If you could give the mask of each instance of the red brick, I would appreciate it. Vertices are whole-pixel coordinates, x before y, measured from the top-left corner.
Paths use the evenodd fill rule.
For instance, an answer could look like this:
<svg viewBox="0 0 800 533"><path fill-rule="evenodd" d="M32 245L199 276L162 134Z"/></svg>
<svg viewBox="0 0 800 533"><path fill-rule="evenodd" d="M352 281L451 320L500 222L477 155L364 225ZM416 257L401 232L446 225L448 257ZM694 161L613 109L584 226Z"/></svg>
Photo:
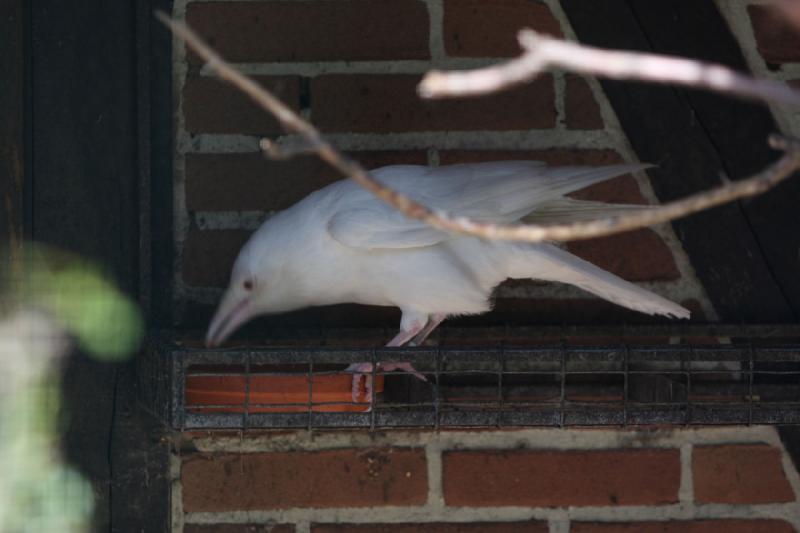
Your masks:
<svg viewBox="0 0 800 533"><path fill-rule="evenodd" d="M191 230L184 243L183 252L183 278L185 283L192 286L207 287L222 287L227 286L232 266L239 251L252 232L244 230Z"/></svg>
<svg viewBox="0 0 800 533"><path fill-rule="evenodd" d="M413 524L409 523L403 524L314 524L311 529L311 533L456 533L545 533L549 531L549 525L545 522L510 522L508 523L419 523Z"/></svg>
<svg viewBox="0 0 800 533"><path fill-rule="evenodd" d="M568 129L577 130L595 130L604 128L604 124L598 104L591 89L586 80L574 75L569 74L565 76L565 111L566 125Z"/></svg>
<svg viewBox="0 0 800 533"><path fill-rule="evenodd" d="M235 62L278 62L399 59L429 59L429 21L427 9L422 1L370 0L339 1L212 2L190 3L187 10L187 22L228 60Z"/></svg>
<svg viewBox="0 0 800 533"><path fill-rule="evenodd" d="M262 509L282 509L298 507L353 507L422 505L427 499L427 470L424 451L417 449L348 449L314 452L268 453L233 455L191 456L184 460L181 473L183 505L186 512L214 512Z"/></svg>
<svg viewBox="0 0 800 533"><path fill-rule="evenodd" d="M454 130L515 130L537 128L552 128L555 124L554 92L552 75L543 76L532 83L491 97L462 100L425 101L420 99L415 91L420 76L412 75L336 75L318 76L311 81L312 121L325 132L392 132Z"/></svg>
<svg viewBox="0 0 800 533"><path fill-rule="evenodd" d="M192 133L248 134L263 135L282 133L282 129L276 120L260 108L238 90L214 77L201 77L189 76L186 81L183 91L183 108L186 130ZM299 109L300 99L300 79L295 76L254 76L255 81L271 91L281 100L295 110Z"/></svg>
<svg viewBox="0 0 800 533"><path fill-rule="evenodd" d="M561 37L563 35L559 24L545 4L528 0L495 0L491 2L480 0L445 0L443 31L446 53L453 56L492 57L507 57L517 55L521 52L517 39L517 32L523 28L530 28L542 33Z"/></svg>
<svg viewBox="0 0 800 533"><path fill-rule="evenodd" d="M566 246L568 251L604 269L630 281L676 280L681 277L671 251L664 242L652 229L640 229L604 237L568 242Z"/></svg>
<svg viewBox="0 0 800 533"><path fill-rule="evenodd" d="M800 31L779 7L766 5L749 5L748 10L755 34L758 50L766 62L776 64L800 61Z"/></svg>
<svg viewBox="0 0 800 533"><path fill-rule="evenodd" d="M294 533L295 529L293 525L285 524L274 525L264 524L259 525L255 524L220 524L208 525L186 524L183 529L183 533Z"/></svg>
<svg viewBox="0 0 800 533"><path fill-rule="evenodd" d="M336 171L316 157L306 157L285 161L275 161L267 159L259 153L237 154L187 154L186 159L186 190L187 208L191 211L225 211L261 210L268 211L286 209L311 192L343 178ZM369 170L391 164L427 164L426 152L379 151L348 153Z"/></svg>
<svg viewBox="0 0 800 533"><path fill-rule="evenodd" d="M693 466L695 499L699 502L709 503L751 504L794 501L795 497L783 471L780 449L764 444L746 445L700 446L695 448L693 454Z"/></svg>
<svg viewBox="0 0 800 533"><path fill-rule="evenodd" d="M777 520L700 520L696 521L641 522L621 523L589 523L573 522L570 529L571 533L716 533L720 532L731 533L794 533L794 529L789 523Z"/></svg>
<svg viewBox="0 0 800 533"><path fill-rule="evenodd" d="M578 165L588 165L597 166L622 163L623 159L618 153L612 150L595 150L554 149L550 150L514 150L492 151L478 150L474 151L460 150L444 151L440 152L440 164L448 164L489 161L523 159L539 160L555 166ZM586 188L571 194L571 197L585 200L604 201L614 203L645 204L649 203L642 195L636 180L631 175L625 175Z"/></svg>
<svg viewBox="0 0 800 533"><path fill-rule="evenodd" d="M443 457L443 490L446 503L453 506L549 506L626 505L655 505L676 502L680 478L679 454L677 450L644 449L639 450L567 451L457 451L445 453Z"/></svg>

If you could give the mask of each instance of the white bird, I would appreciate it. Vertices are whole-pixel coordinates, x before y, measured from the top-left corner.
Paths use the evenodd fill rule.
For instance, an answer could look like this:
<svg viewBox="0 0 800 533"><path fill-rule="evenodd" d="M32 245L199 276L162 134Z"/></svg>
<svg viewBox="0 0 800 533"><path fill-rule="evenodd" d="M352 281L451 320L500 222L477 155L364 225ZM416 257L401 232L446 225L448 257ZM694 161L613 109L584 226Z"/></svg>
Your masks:
<svg viewBox="0 0 800 533"><path fill-rule="evenodd" d="M343 180L319 189L288 209L269 218L244 245L235 262L229 286L207 331L206 345L217 346L246 321L260 314L286 312L310 306L349 303L399 307L402 313L399 332L386 346L419 345L448 316L480 314L490 310L492 289L508 278L527 278L568 283L614 303L646 314L688 318L690 312L681 306L622 279L549 243L536 244L487 240L438 230L420 221L407 218L352 181ZM646 207L574 200L564 195L617 176L642 169L649 165L616 165L600 167L549 167L538 161L507 161L433 167L402 165L384 167L370 172L377 180L434 209L484 222L511 223L523 219L538 223L565 222L588 219ZM360 374L373 371L370 363L352 364L354 399L360 386ZM381 363L383 371L401 369L416 373L409 363Z"/></svg>

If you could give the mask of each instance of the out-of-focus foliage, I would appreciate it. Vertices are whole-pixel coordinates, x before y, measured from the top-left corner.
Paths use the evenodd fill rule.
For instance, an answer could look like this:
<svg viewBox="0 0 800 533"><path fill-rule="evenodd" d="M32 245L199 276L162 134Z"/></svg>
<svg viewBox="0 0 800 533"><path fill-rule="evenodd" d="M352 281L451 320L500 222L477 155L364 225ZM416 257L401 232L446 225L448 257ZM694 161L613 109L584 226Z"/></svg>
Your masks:
<svg viewBox="0 0 800 533"><path fill-rule="evenodd" d="M0 457L4 458L0 471L0 533L82 532L87 530L93 507L91 486L75 470L62 463L58 448L58 417L60 400L57 359L66 353L73 339L89 354L100 359L119 360L131 354L138 346L142 328L141 319L134 304L100 273L98 268L78 258L43 247L30 247L17 256L17 261L2 281L0 327Z"/></svg>
<svg viewBox="0 0 800 533"><path fill-rule="evenodd" d="M98 358L112 360L127 357L137 346L141 337L142 325L136 306L118 290L101 272L97 266L74 256L42 247L31 247L25 254L27 270L23 282L16 287L17 300L51 313L80 343L83 349Z"/></svg>

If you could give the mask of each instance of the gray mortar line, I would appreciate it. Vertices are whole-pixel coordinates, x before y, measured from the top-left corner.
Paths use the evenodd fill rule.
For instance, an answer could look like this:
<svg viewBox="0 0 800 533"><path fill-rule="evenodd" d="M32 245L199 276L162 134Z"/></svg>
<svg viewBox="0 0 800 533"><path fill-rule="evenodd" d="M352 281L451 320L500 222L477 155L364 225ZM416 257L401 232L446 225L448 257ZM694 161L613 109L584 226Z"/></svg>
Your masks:
<svg viewBox="0 0 800 533"><path fill-rule="evenodd" d="M266 62L232 63L231 65L242 73L255 76L299 76L311 78L329 74L377 75L384 74L412 74L421 76L433 68L452 69L468 69L481 67L496 63L498 59L486 58L460 58L440 59L432 58L428 60L372 60L350 61L317 61L295 62ZM211 68L204 66L200 68L199 75L206 77L217 76Z"/></svg>
<svg viewBox="0 0 800 533"><path fill-rule="evenodd" d="M366 433L357 431L333 432L317 431L312 441L305 431L284 435L273 435L269 431L253 436L245 435L244 439L214 436L197 438L192 441L198 451L208 453L286 451L298 450L309 451L346 448L423 447L433 441L442 450L452 449L465 450L487 449L494 450L524 449L533 450L576 450L678 448L685 443L697 445L741 443L766 443L775 446L783 446L779 439L770 426L753 426L749 427L736 427L640 430L531 428L493 432L458 431L385 431Z"/></svg>
<svg viewBox="0 0 800 533"><path fill-rule="evenodd" d="M428 489L427 508L443 510L445 506L443 488L443 469L442 450L436 440L432 440L425 445L425 451L427 467L428 485Z"/></svg>
<svg viewBox="0 0 800 533"><path fill-rule="evenodd" d="M443 31L444 9L442 0L425 0L426 5L429 17L429 49L432 62L439 68L473 68L487 64L487 61L482 64L475 63L474 66L467 66L459 60L449 60L446 56ZM425 71L430 70L430 65L426 65Z"/></svg>
<svg viewBox="0 0 800 533"><path fill-rule="evenodd" d="M566 149L584 150L591 149L616 149L617 145L605 130L582 131L578 130L528 129L504 131L430 131L387 133L326 133L326 139L339 149L347 151L394 150L427 150L434 146L440 150L533 150ZM259 151L260 136L227 134L196 134L183 148L183 153L251 153ZM296 137L287 135L276 138L280 142L292 142Z"/></svg>
<svg viewBox="0 0 800 533"><path fill-rule="evenodd" d="M543 507L450 507L438 509L427 506L398 506L351 508L299 508L265 511L194 512L185 514L185 522L193 524L274 523L295 523L305 521L315 523L427 523L445 522L462 523L528 521L534 520L563 522L566 515L570 521L622 521L626 522L709 519L779 519L795 524L797 519L797 504L780 504L733 505L725 504L691 505L678 504L646 506L594 506L561 508ZM381 515L376 519L377 511Z"/></svg>
<svg viewBox="0 0 800 533"><path fill-rule="evenodd" d="M680 445L680 455L681 475L679 491L679 501L683 504L690 504L694 502L694 494L693 475L692 460L693 446L691 442Z"/></svg>
<svg viewBox="0 0 800 533"><path fill-rule="evenodd" d="M194 212L194 220L198 228L202 230L217 230L236 229L255 230L265 221L271 217L275 212L271 211L214 211L206 212L204 211Z"/></svg>
<svg viewBox="0 0 800 533"><path fill-rule="evenodd" d="M552 72L553 77L554 93L554 102L556 113L556 129L562 130L566 130L566 104L565 100L566 88L566 82L564 73L560 71Z"/></svg>
<svg viewBox="0 0 800 533"><path fill-rule="evenodd" d="M571 525L568 512L564 510L561 514L554 513L549 519L549 533L570 533Z"/></svg>
<svg viewBox="0 0 800 533"><path fill-rule="evenodd" d="M432 167L438 167L440 164L440 155L438 150L434 148L427 149L427 164Z"/></svg>

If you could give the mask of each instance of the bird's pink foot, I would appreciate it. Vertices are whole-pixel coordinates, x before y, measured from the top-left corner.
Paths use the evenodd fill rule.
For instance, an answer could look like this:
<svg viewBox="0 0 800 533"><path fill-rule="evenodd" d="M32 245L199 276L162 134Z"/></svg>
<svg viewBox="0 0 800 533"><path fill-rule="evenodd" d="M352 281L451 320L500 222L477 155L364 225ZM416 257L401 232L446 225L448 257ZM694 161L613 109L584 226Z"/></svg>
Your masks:
<svg viewBox="0 0 800 533"><path fill-rule="evenodd" d="M373 381L373 364L368 363L354 363L347 367L346 372L353 372L351 393L353 402L357 402L360 396L361 386L361 380L365 379L365 392L364 401L372 403ZM377 363L377 369L382 372L389 372L397 370L404 371L423 381L427 381L424 375L415 369L410 363L387 362Z"/></svg>

